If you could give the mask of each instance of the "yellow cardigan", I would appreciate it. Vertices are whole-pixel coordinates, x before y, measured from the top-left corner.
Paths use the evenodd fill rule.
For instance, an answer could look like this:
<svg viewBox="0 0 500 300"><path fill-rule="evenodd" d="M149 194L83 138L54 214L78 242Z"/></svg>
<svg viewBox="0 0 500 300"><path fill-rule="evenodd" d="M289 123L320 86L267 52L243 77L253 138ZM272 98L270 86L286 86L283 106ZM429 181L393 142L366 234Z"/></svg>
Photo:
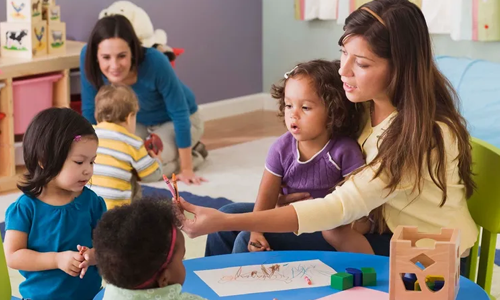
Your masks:
<svg viewBox="0 0 500 300"><path fill-rule="evenodd" d="M359 173L351 177L341 186L324 198L298 202L292 204L295 209L298 218L299 226L298 234L326 230L347 224L368 215L370 211L384 204L385 220L390 230L394 231L398 225L417 226L420 231L431 232L437 232L444 227L461 229L461 241L460 250L462 254L467 253L477 239L478 230L469 212L466 201L465 188L459 176L457 155L458 149L455 138L444 123L438 123L442 130L447 158L446 164L448 197L444 206L439 208L442 198L442 193L432 180L426 168L424 168L424 178L421 193L418 195L418 189L412 193L413 183L406 180L406 184L402 182L399 188L387 196L387 178L383 175L373 179L377 167L366 168ZM374 128L370 125L372 120L368 120L358 140L366 159L367 165L375 158L378 152L377 142L384 130L390 126L392 119L398 114L394 112Z"/></svg>

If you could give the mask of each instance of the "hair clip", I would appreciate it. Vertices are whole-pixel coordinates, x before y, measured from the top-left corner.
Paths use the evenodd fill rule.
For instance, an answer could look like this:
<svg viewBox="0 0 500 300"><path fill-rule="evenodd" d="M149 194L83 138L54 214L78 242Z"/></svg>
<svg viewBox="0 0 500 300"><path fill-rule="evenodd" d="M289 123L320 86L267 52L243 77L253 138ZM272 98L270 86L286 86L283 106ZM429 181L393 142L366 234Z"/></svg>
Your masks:
<svg viewBox="0 0 500 300"><path fill-rule="evenodd" d="M80 135L76 135L78 136L75 136L74 140L75 142L79 142L80 141L82 136Z"/></svg>
<svg viewBox="0 0 500 300"><path fill-rule="evenodd" d="M298 65L296 66L291 70L290 71L285 73L284 76L285 79L288 79L290 74L298 68Z"/></svg>

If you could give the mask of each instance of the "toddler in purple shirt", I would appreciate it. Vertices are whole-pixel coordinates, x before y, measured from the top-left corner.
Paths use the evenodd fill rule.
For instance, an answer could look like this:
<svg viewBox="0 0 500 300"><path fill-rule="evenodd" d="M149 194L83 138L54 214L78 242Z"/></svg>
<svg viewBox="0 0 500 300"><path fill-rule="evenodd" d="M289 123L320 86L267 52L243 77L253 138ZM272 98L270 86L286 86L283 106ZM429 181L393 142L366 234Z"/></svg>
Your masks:
<svg viewBox="0 0 500 300"><path fill-rule="evenodd" d="M254 211L276 208L279 193L288 194L299 192L307 192L314 198L322 198L329 194L349 173L366 164L359 145L354 139L359 131L362 108L351 102L346 98L338 72L340 65L339 61L313 60L299 65L286 73L282 85L272 85L272 96L279 101L280 117L283 117L288 132L281 136L271 147L267 156L265 170L262 178ZM366 219L355 223L356 226L347 225L322 232L326 241L339 251L349 252L374 253L364 234L369 231L372 224ZM251 232L248 251L272 250L262 232Z"/></svg>

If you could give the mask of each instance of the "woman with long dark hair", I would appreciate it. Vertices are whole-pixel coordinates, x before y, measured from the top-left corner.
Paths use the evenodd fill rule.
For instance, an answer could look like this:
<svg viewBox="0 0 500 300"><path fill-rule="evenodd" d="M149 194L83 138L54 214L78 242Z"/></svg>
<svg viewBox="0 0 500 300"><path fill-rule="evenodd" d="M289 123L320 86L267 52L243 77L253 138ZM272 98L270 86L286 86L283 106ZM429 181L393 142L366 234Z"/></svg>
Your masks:
<svg viewBox="0 0 500 300"><path fill-rule="evenodd" d="M281 232L309 233L336 228L372 214L381 234L373 238L378 240L379 254L389 255L390 241L389 235L400 225L416 226L423 231L438 231L444 227L461 229L460 256L465 257L477 238L477 228L469 212L466 200L473 193L474 185L471 169L471 148L464 118L460 115L457 102L458 98L450 84L438 70L433 59L430 37L424 16L416 5L406 0L378 0L367 3L352 13L346 20L343 36L338 40L341 51L341 67L339 71L347 97L352 102L366 104L367 117L358 140L366 159L366 165L350 174L344 183L324 198L295 202L280 208L250 213L226 214L216 210L194 206L181 200L182 207L196 215L194 220L184 220L183 229L190 237L216 232L210 236L207 245L214 254L223 244L216 241L229 242L230 230L254 231L266 233ZM284 202L297 201L297 195L291 195ZM273 249L272 241L268 242Z"/></svg>

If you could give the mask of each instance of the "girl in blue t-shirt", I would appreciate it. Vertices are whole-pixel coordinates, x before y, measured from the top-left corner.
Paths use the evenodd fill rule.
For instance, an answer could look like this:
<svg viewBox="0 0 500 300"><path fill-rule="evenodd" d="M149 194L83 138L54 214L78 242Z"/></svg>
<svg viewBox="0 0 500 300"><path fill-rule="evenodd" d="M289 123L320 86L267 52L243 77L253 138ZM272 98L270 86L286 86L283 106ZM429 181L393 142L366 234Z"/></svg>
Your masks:
<svg viewBox="0 0 500 300"><path fill-rule="evenodd" d="M17 187L24 193L15 203L11 204L6 213L5 252L8 266L19 271L27 279L20 284L20 293L24 299L41 300L91 300L101 289L101 278L97 272L92 241L92 232L106 209L105 201L85 186L93 174L93 165L98 146L98 139L92 126L87 120L73 110L65 108L51 108L41 112L33 119L24 136L23 147L24 158L27 171Z"/></svg>

